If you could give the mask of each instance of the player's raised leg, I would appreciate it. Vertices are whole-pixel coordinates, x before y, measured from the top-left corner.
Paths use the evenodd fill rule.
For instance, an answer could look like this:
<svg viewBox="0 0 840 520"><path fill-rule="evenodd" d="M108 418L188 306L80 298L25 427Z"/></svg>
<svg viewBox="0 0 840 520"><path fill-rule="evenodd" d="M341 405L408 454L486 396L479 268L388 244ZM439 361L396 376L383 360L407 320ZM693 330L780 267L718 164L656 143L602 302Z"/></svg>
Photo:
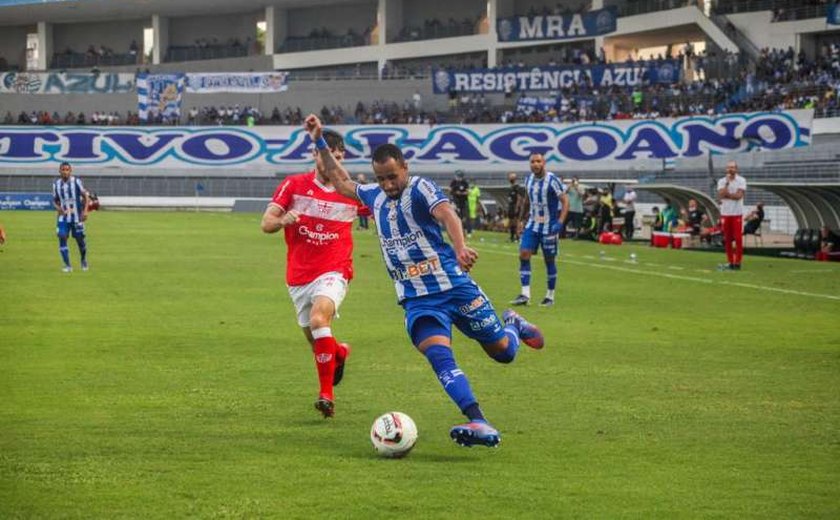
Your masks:
<svg viewBox="0 0 840 520"><path fill-rule="evenodd" d="M450 430L450 437L461 446L483 445L492 447L498 445L500 438L499 434L486 420L473 393L471 386L466 376L456 362L451 347L451 326L445 316L422 315L409 317L409 330L416 348L425 356L444 390L450 398L468 419L468 423L457 425ZM446 326L441 320L447 321Z"/></svg>

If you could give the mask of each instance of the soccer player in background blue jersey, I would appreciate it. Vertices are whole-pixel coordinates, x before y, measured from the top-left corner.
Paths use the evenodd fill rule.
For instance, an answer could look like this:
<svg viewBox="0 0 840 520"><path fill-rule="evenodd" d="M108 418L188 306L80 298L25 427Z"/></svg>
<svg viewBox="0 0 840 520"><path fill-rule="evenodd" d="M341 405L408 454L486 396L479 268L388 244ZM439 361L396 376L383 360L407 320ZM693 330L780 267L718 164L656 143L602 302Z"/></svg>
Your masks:
<svg viewBox="0 0 840 520"><path fill-rule="evenodd" d="M515 305L528 305L530 298L531 256L542 248L547 274L547 296L541 301L540 306L550 306L554 304L557 275L556 257L558 253L558 244L568 212L569 204L567 189L558 176L545 170L545 157L540 153L531 153L530 164L531 173L527 179L525 188L528 195L529 209L529 217L522 234L520 244L520 271L521 293L511 303Z"/></svg>
<svg viewBox="0 0 840 520"><path fill-rule="evenodd" d="M371 211L377 226L383 260L395 286L399 303L405 310L407 332L418 351L426 357L445 391L469 420L450 429L451 438L462 446L482 445L492 447L500 443L500 434L485 418L464 373L456 363L451 347L451 330L453 324L467 336L479 342L490 357L502 364L514 361L520 341L535 349L543 348L543 335L537 328L509 309L503 314L504 325L499 319L489 299L467 273L477 261L477 252L466 245L460 219L439 187L427 178L408 176L408 166L400 149L392 144L381 145L373 152L372 163L376 184L362 185L352 181L346 170L332 158L322 136L322 124L315 115L306 117L305 127L324 161L327 175L340 194L362 201ZM439 223L447 229L452 245L445 243Z"/></svg>
<svg viewBox="0 0 840 520"><path fill-rule="evenodd" d="M58 214L56 231L59 241L59 251L64 264L63 271L70 273L72 269L67 241L69 235L72 234L77 243L80 253L82 270L87 272L88 268L86 256L87 250L86 246L84 222L87 217L89 197L80 180L72 176L72 167L68 162L62 162L59 168L60 178L54 181L53 186L54 206Z"/></svg>

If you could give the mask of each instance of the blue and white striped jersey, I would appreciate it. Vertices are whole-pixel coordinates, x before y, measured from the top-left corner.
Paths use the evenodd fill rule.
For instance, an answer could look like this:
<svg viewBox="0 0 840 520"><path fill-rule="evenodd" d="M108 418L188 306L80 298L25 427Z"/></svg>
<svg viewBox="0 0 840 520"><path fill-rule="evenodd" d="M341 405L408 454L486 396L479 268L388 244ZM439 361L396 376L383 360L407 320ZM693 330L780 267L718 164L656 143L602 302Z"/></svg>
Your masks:
<svg viewBox="0 0 840 520"><path fill-rule="evenodd" d="M551 227L558 222L561 205L561 197L568 190L557 175L547 171L541 179L535 177L532 172L528 177L525 185L530 204L529 219L524 228L539 234L550 234Z"/></svg>
<svg viewBox="0 0 840 520"><path fill-rule="evenodd" d="M81 216L84 210L84 189L80 180L71 175L66 182L60 178L53 182L53 193L55 202L62 208L62 213L58 218L58 222L77 223L81 222ZM66 210L71 210L68 215L63 214Z"/></svg>
<svg viewBox="0 0 840 520"><path fill-rule="evenodd" d="M377 184L358 185L356 191L363 203L370 208L377 226L381 249L386 268L394 282L399 303L408 298L440 293L463 284L472 283L470 277L460 269L454 250L444 240L440 226L431 214L432 209L442 203L449 203L448 199L436 184L427 179L419 177L409 177L408 184L399 199L390 199Z"/></svg>

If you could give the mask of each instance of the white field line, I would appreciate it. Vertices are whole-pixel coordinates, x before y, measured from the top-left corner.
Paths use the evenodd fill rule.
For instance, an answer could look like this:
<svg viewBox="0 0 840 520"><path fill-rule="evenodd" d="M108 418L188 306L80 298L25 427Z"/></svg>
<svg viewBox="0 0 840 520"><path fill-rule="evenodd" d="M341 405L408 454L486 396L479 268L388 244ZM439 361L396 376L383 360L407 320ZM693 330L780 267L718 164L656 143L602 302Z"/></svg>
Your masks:
<svg viewBox="0 0 840 520"><path fill-rule="evenodd" d="M778 288L774 287L719 280L659 272L646 271L613 265L608 265L597 263L576 261L564 258L561 262L570 264L601 269L605 269L636 274L688 281L707 284L716 284L733 286L758 290L816 298L840 301L840 296ZM497 251L485 249L482 247L478 250L496 254L519 257L518 253L503 251ZM582 257L587 259L587 254ZM653 265L648 262L647 265Z"/></svg>

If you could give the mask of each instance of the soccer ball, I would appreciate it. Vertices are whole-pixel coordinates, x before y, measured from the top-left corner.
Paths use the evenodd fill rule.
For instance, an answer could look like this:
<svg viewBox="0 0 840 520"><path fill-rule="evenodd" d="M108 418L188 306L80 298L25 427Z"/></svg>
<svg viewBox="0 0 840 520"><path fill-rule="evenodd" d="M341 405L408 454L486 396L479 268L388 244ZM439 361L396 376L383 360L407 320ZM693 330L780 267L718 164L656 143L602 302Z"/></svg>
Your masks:
<svg viewBox="0 0 840 520"><path fill-rule="evenodd" d="M412 419L406 414L399 412L389 412L377 418L371 428L370 437L374 447L379 455L389 458L401 458L407 455L415 445L418 437L417 427Z"/></svg>

